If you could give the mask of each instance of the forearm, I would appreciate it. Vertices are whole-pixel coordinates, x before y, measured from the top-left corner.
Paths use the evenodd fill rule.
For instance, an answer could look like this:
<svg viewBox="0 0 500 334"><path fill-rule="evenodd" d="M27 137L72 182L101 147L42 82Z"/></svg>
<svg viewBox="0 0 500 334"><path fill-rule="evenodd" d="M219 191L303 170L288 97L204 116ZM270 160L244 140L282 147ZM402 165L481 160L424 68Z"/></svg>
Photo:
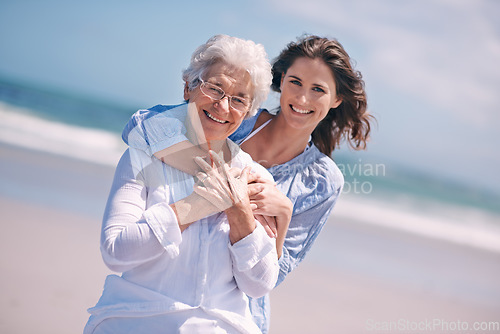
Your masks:
<svg viewBox="0 0 500 334"><path fill-rule="evenodd" d="M278 259L281 258L283 251L284 244L286 236L291 219L291 214L287 213L281 216L276 216L277 231L276 242L276 247Z"/></svg>
<svg viewBox="0 0 500 334"><path fill-rule="evenodd" d="M281 258L283 250L285 240L286 236L292 216L293 210L293 206L291 202L287 197L280 193L283 196L280 202L279 209L275 217L276 218L277 230L276 245L278 258Z"/></svg>
<svg viewBox="0 0 500 334"><path fill-rule="evenodd" d="M258 219L263 224L269 226L276 238L277 253L279 258L282 256L282 250L292 215L293 211L293 207L292 202L273 185L265 184L258 184L250 188L251 200L254 210L253 209L254 214L259 215L265 219ZM259 186L261 190L259 192Z"/></svg>
<svg viewBox="0 0 500 334"><path fill-rule="evenodd" d="M197 146L193 145L190 141L186 140L167 148L153 154L158 158L164 162L164 163L191 175L195 175L199 171L199 167L194 161L194 157L204 157L208 153Z"/></svg>
<svg viewBox="0 0 500 334"><path fill-rule="evenodd" d="M148 191L143 180L138 180L141 174L131 160L128 150L118 164L103 218L101 237L101 250L104 261L114 271L125 271L137 265L151 260L159 256L168 249L171 244L180 242L180 233L174 213L166 203L159 203L148 208L146 206L146 200L148 196Z"/></svg>
<svg viewBox="0 0 500 334"><path fill-rule="evenodd" d="M139 194L141 191L139 186L132 186L130 183L127 187L122 187L116 192L112 192L104 216L101 237L101 250L104 262L113 270L118 271L125 271L139 264L153 259L162 254L165 250L155 235L143 216L145 203Z"/></svg>
<svg viewBox="0 0 500 334"><path fill-rule="evenodd" d="M250 234L255 230L256 226L256 222L253 216L253 214L248 203L240 202L235 204L230 208L225 211L229 222L230 228L229 236L231 244L233 244L244 238Z"/></svg>
<svg viewBox="0 0 500 334"><path fill-rule="evenodd" d="M131 223L127 225L121 220L119 224L107 223L108 227L102 234L101 247L101 251L104 261L109 268L115 271L123 272L143 263L151 260L163 254L165 250L159 242L150 228L144 220Z"/></svg>
<svg viewBox="0 0 500 334"><path fill-rule="evenodd" d="M189 196L174 203L169 205L174 211L179 224L179 225L184 226L215 213L219 211L217 208L205 199L194 192Z"/></svg>

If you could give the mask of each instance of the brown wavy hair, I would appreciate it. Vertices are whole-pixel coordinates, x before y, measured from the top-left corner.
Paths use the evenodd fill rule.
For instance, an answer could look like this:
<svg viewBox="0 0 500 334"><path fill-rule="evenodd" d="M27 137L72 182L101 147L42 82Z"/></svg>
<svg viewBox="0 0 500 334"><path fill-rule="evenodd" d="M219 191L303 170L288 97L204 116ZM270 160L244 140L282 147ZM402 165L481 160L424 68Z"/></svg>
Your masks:
<svg viewBox="0 0 500 334"><path fill-rule="evenodd" d="M331 108L325 118L317 125L312 134L312 140L321 152L329 156L339 145L342 140L346 140L351 147L357 150L366 148L366 144L370 133L370 121L375 118L367 112L367 98L361 73L354 70L349 56L340 43L335 39L324 38L312 35L308 35L288 44L275 60L272 69L273 78L271 88L275 91L281 93L280 85L282 77L297 58L305 57L313 59L321 59L331 69L336 85L336 94L343 100L337 108Z"/></svg>

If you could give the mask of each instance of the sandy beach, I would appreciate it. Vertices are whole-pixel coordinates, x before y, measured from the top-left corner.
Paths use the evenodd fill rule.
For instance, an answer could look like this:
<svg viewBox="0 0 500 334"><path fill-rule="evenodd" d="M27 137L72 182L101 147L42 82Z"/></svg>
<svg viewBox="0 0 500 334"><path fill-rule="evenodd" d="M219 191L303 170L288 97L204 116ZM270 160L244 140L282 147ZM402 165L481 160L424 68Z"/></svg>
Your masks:
<svg viewBox="0 0 500 334"><path fill-rule="evenodd" d="M500 321L500 253L446 242L358 221L335 219L335 211L307 258L272 294L272 318L271 333L423 333L500 333L500 329L485 331L473 330L472 325ZM2 296L0 304L0 333L81 333L88 318L87 309L95 304L101 293L105 276L110 273L101 260L99 246L101 217L112 179L113 168L40 152L0 144L0 210L1 214L0 255ZM468 331L457 328L468 325Z"/></svg>

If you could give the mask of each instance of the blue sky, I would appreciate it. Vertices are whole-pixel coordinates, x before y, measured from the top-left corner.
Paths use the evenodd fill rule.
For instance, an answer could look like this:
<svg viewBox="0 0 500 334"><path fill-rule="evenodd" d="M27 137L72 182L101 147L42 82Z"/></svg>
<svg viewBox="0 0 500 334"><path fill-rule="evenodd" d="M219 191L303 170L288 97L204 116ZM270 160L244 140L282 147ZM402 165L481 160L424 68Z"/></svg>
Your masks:
<svg viewBox="0 0 500 334"><path fill-rule="evenodd" d="M373 1L301 1L297 0L245 1L87 1L49 0L41 1L1 0L0 5L0 75L43 86L96 98L147 107L159 103L176 103L182 99L181 70L186 67L193 50L214 34L223 33L253 40L264 45L270 57L275 57L288 42L306 32L338 38L353 58L365 78L370 110L379 119L368 151L354 155L365 161L401 165L445 179L453 180L500 192L500 178L497 174L500 161L498 129L500 125L500 22L500 2L480 0L404 1L395 0Z"/></svg>

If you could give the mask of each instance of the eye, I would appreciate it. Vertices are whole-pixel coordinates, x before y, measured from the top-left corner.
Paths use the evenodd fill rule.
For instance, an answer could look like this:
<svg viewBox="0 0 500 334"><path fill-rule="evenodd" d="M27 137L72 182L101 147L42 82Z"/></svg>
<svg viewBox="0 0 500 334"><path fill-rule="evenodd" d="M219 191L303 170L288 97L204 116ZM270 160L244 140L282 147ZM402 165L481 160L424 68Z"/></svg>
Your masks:
<svg viewBox="0 0 500 334"><path fill-rule="evenodd" d="M220 95L224 95L224 93L221 89L216 86L210 85L209 87L210 91L216 94Z"/></svg>
<svg viewBox="0 0 500 334"><path fill-rule="evenodd" d="M326 93L325 90L319 87L315 87L314 86L313 91L321 93Z"/></svg>
<svg viewBox="0 0 500 334"><path fill-rule="evenodd" d="M232 99L233 103L240 104L244 104L244 102L245 100L241 98L237 97L234 97L233 95Z"/></svg>
<svg viewBox="0 0 500 334"><path fill-rule="evenodd" d="M241 107L245 108L249 106L249 102L247 99L233 96L231 101L233 105L237 107Z"/></svg>

